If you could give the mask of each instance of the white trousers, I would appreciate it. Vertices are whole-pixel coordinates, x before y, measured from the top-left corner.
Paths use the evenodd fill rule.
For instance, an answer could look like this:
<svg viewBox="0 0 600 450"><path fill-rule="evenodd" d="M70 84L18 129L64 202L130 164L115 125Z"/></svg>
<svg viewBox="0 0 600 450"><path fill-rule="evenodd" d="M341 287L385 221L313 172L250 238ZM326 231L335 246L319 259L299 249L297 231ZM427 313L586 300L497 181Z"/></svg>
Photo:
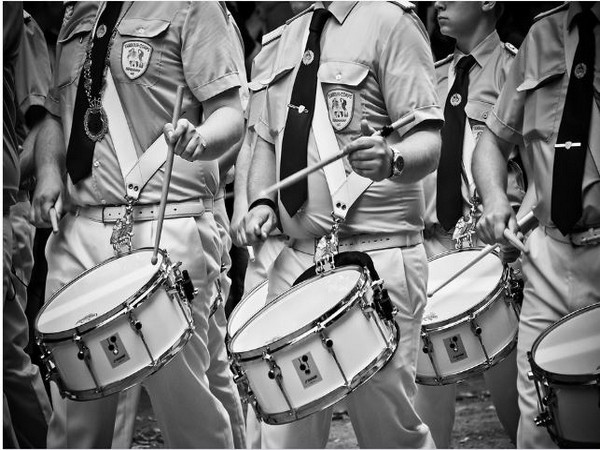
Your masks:
<svg viewBox="0 0 600 450"><path fill-rule="evenodd" d="M537 228L525 242L530 253L524 257L523 272L526 280L523 306L521 312L517 351L519 405L521 413L517 437L517 448L557 448L544 427L536 427L534 419L538 413L537 397L534 382L526 376L531 369L527 357L527 352L531 351L535 339L548 327L566 315L576 310L600 301L600 245L575 247L570 244L559 242L545 235L544 229Z"/></svg>
<svg viewBox="0 0 600 450"><path fill-rule="evenodd" d="M396 320L400 328L400 340L397 351L388 364L368 381L345 399L360 448L434 448L434 443L428 428L418 416L413 406L415 391L415 370L421 323L425 302L425 292L427 277L427 264L423 244L407 248L397 248L368 252L380 276L385 281L385 285L394 304L398 309ZM261 438L262 448L324 448L328 440L332 411L332 407L298 421L283 425L262 425ZM285 247L275 262L269 281L269 299L285 292L302 272L313 264L312 256Z"/></svg>
<svg viewBox="0 0 600 450"><path fill-rule="evenodd" d="M208 349L208 313L216 279L219 275L219 266L214 262L219 258L221 246L217 228L212 213L206 213L199 217L164 220L160 247L167 249L172 261L181 261L199 292L192 304L195 328L191 340L167 365L144 381L149 396L167 447L178 448L231 448L234 443L226 409L211 392L206 374L210 361ZM50 237L46 250L49 269L46 290L47 298L84 270L92 267L114 255L109 241L113 225L95 222L82 216L69 214L62 219L59 233ZM111 447L119 395L113 395L94 401L78 402L62 399L53 384L53 401L54 411L49 429L48 448L107 448ZM133 248L153 247L157 221L134 223Z"/></svg>
<svg viewBox="0 0 600 450"><path fill-rule="evenodd" d="M438 448L450 448L452 431L455 418L457 384L451 384L440 386L418 385L415 406L419 415L429 427ZM505 359L484 372L483 376L500 421L512 442L516 442L516 435L519 418L518 397L516 383L517 374L516 355L516 347ZM437 231L424 242L428 258L456 248L450 235L441 231ZM480 244L476 241L475 246Z"/></svg>

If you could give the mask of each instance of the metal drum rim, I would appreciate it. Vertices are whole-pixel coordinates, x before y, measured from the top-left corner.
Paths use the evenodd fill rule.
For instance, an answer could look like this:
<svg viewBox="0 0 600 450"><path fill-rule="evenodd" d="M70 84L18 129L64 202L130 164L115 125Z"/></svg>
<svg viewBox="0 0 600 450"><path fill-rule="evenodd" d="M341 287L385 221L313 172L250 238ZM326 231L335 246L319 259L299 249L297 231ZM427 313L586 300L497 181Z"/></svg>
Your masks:
<svg viewBox="0 0 600 450"><path fill-rule="evenodd" d="M47 309L65 290L84 277L98 268L123 257L131 254L143 251L151 251L154 249L147 247L134 250L123 255L114 256L94 266L87 269L62 287L52 295L50 299L44 303L36 318L34 330L36 339L40 339L46 343L60 342L71 339L74 334L81 336L106 325L114 320L119 316L127 312L126 306L134 308L147 299L149 292L154 292L156 288L161 286L168 278L168 274L165 269L170 265L166 251L159 249L158 251L163 257L161 264L157 268L157 270L148 281L133 294L118 305L95 318L79 326L72 327L65 330L54 332L43 332L39 331L38 323L42 315ZM142 296L141 293L147 293Z"/></svg>

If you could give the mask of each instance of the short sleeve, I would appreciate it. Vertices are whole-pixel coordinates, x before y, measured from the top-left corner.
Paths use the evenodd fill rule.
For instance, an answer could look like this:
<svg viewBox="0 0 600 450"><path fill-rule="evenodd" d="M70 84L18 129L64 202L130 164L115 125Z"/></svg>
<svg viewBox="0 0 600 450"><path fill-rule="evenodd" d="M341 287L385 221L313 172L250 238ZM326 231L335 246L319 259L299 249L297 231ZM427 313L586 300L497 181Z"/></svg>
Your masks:
<svg viewBox="0 0 600 450"><path fill-rule="evenodd" d="M35 106L39 106L44 107L52 79L50 61L45 39L43 33L35 21L30 17L25 24L24 34L16 67L16 86L18 106L21 113L25 115L30 107Z"/></svg>
<svg viewBox="0 0 600 450"><path fill-rule="evenodd" d="M486 121L486 125L495 135L504 140L520 146L523 145L523 126L525 99L526 92L517 89L524 81L527 56L527 37L518 52L507 76L506 81L491 114Z"/></svg>
<svg viewBox="0 0 600 450"><path fill-rule="evenodd" d="M387 37L383 39L378 50L380 56L377 74L389 116L393 122L410 114L415 113L415 120L398 131L401 136L412 128L425 121L433 120L441 127L443 123L443 114L436 91L436 79L432 55L428 38L414 14L404 13L397 22L389 26L390 31Z"/></svg>
<svg viewBox="0 0 600 450"><path fill-rule="evenodd" d="M236 60L239 50L235 46L242 45L232 38L227 19L226 13L217 2L189 2L189 8L182 32L182 50L181 55L186 83L199 101L205 101L229 89L240 86L240 80Z"/></svg>

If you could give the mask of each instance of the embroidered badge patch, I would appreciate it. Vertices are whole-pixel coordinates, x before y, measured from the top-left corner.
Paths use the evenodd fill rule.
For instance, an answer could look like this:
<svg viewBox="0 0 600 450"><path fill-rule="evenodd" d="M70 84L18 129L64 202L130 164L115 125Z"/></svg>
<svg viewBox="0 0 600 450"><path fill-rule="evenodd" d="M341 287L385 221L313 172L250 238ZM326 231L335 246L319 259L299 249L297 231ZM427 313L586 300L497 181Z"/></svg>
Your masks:
<svg viewBox="0 0 600 450"><path fill-rule="evenodd" d="M354 93L348 90L342 89L332 89L327 94L326 99L330 121L333 127L337 131L342 130L348 126L352 119L354 107Z"/></svg>
<svg viewBox="0 0 600 450"><path fill-rule="evenodd" d="M148 67L153 48L145 42L135 40L137 41L127 41L123 43L122 50L122 68L129 79L134 80L142 76L146 71Z"/></svg>

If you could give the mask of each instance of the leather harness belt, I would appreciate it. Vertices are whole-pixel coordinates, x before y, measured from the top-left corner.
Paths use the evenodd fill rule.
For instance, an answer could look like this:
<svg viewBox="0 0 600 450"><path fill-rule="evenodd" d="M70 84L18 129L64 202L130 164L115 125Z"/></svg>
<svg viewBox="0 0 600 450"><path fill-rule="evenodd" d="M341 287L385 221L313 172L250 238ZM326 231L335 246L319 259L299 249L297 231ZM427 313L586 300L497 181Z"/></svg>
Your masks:
<svg viewBox="0 0 600 450"><path fill-rule="evenodd" d="M212 212L213 206L213 198L208 199L199 199L195 201L190 201L171 203L167 203L165 211L165 219L199 216L206 212ZM116 206L93 206L77 207L76 214L90 219L97 222L108 223L114 223L125 215L126 205L120 205ZM133 217L134 221L144 221L157 220L159 213L159 204L152 204L148 205L133 205Z"/></svg>
<svg viewBox="0 0 600 450"><path fill-rule="evenodd" d="M339 239L339 252L356 251L366 252L384 249L409 247L414 246L423 242L422 232L418 231L393 234L384 233L362 234L356 235ZM315 253L315 248L319 239L309 239L292 239L289 246L298 251L311 255Z"/></svg>
<svg viewBox="0 0 600 450"><path fill-rule="evenodd" d="M586 231L571 233L565 236L556 228L546 226L544 228L545 234L555 240L577 246L584 246L600 244L600 227L591 227Z"/></svg>

